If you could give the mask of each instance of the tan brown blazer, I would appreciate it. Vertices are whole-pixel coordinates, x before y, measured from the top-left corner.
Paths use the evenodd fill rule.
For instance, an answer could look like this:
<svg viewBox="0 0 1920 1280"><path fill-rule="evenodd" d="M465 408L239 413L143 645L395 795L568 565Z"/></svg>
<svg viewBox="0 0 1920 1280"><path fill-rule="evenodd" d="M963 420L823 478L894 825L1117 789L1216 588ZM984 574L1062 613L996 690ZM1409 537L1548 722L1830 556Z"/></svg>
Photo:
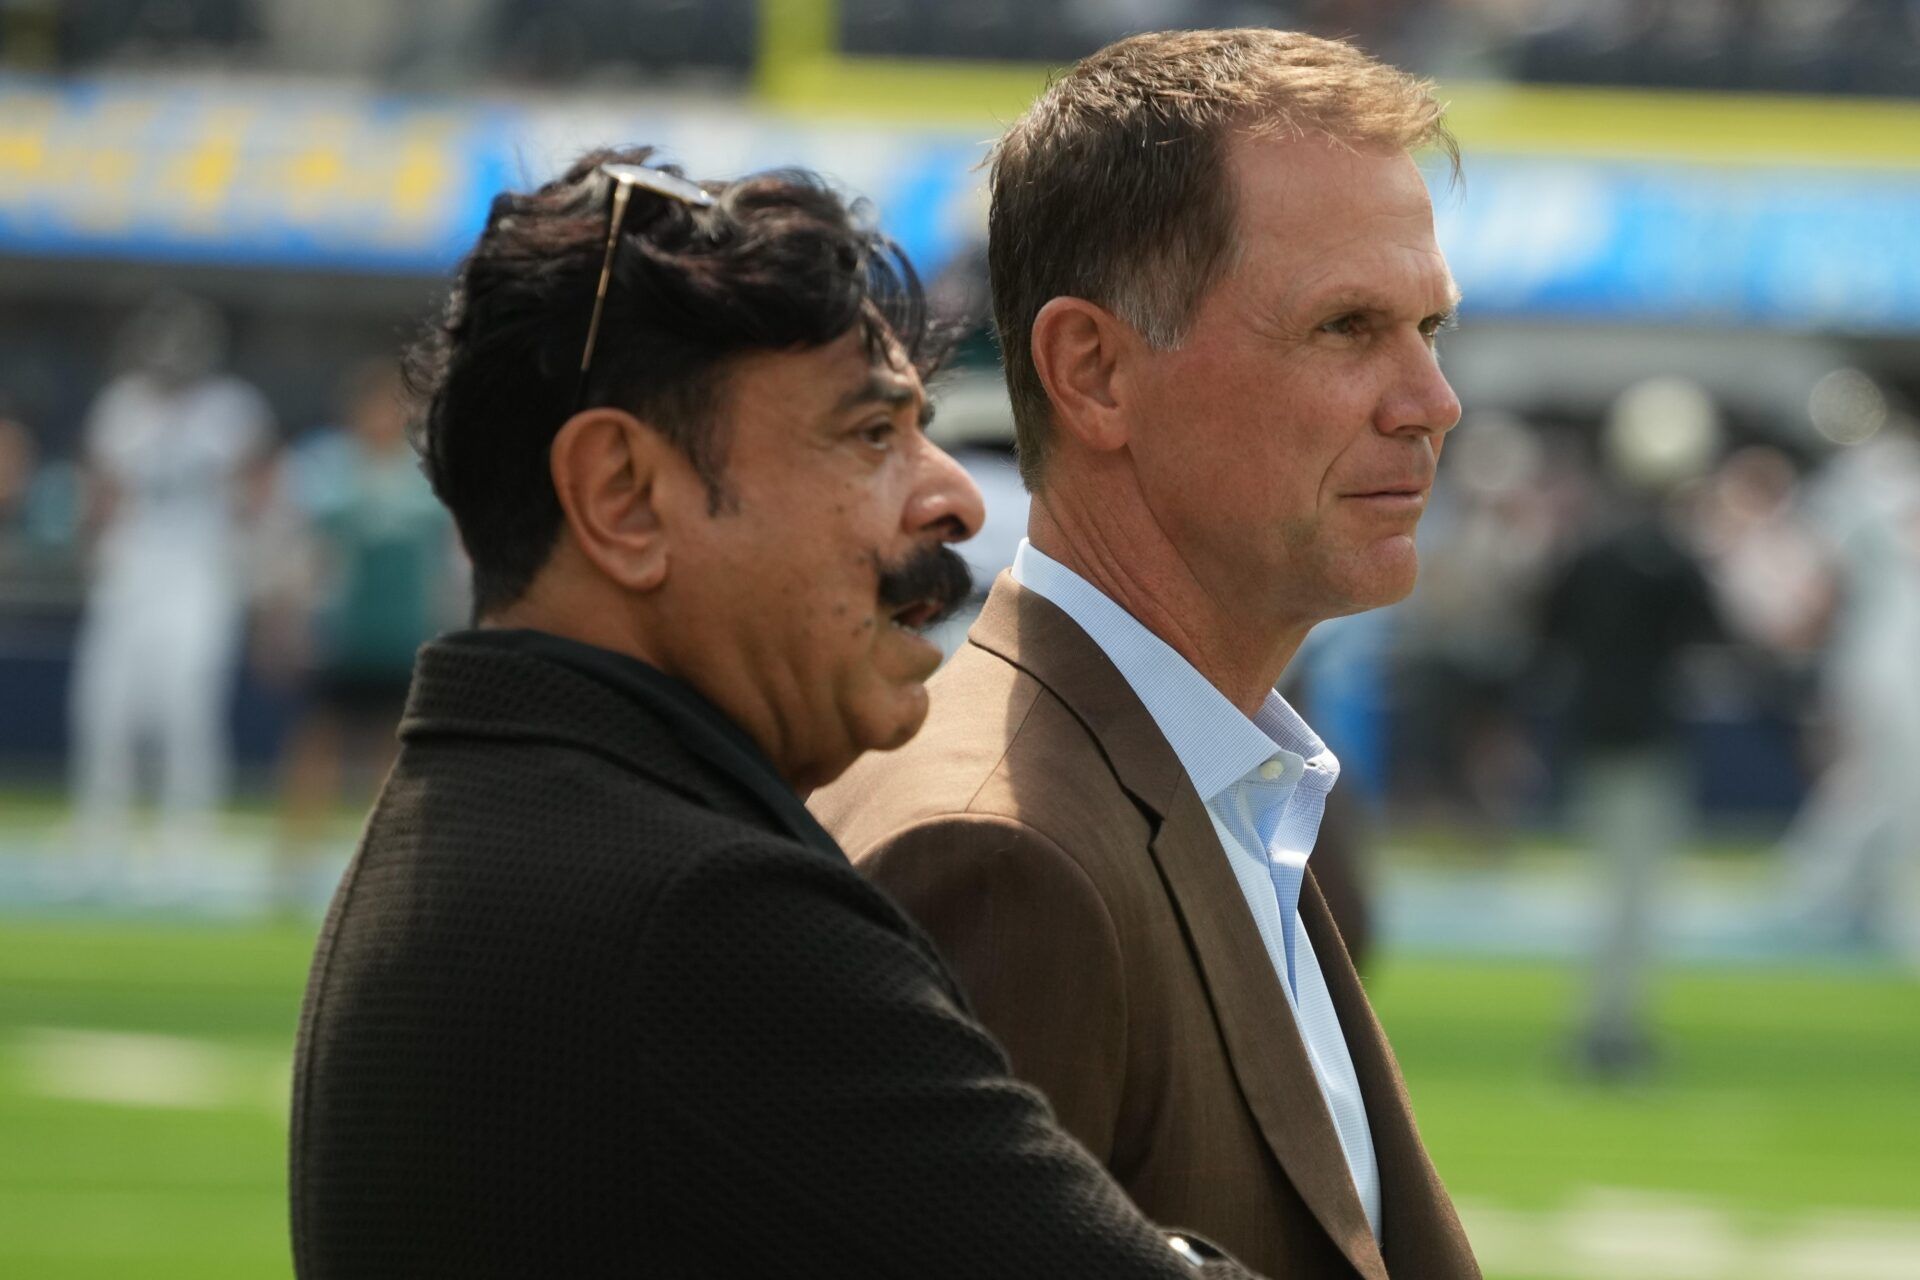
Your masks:
<svg viewBox="0 0 1920 1280"><path fill-rule="evenodd" d="M1383 1245L1376 1246L1284 993L1201 799L1144 706L1095 643L1057 607L1001 575L964 647L932 683L929 722L898 752L870 754L809 803L850 856L933 934L981 1019L1009 1051L1016 1073L1042 1088L1067 1129L1092 1149L1151 1218L1191 1225L1275 1280L1315 1277L1465 1280L1481 1275L1449 1199L1421 1144L1399 1069L1310 874L1299 907L1346 1037L1365 1102L1381 1178Z"/></svg>

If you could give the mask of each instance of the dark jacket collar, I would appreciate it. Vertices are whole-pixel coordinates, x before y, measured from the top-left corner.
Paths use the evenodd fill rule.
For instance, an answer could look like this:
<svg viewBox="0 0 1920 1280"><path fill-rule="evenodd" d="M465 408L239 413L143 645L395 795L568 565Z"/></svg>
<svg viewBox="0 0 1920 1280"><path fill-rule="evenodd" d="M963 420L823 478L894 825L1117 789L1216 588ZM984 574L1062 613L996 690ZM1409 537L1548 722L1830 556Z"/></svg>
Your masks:
<svg viewBox="0 0 1920 1280"><path fill-rule="evenodd" d="M749 736L694 688L633 657L536 630L475 630L448 634L421 650L400 734L403 740L442 734L565 742L610 758L695 800L712 805L723 791L731 807L750 810L761 825L841 860L845 856Z"/></svg>

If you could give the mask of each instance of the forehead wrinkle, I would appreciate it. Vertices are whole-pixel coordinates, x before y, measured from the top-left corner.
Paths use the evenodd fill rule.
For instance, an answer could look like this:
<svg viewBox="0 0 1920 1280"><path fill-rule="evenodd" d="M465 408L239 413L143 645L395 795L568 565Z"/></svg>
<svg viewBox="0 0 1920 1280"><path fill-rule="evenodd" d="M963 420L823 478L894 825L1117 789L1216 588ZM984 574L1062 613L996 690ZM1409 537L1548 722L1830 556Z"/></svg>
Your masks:
<svg viewBox="0 0 1920 1280"><path fill-rule="evenodd" d="M1363 208L1350 207L1347 202L1334 202L1327 207L1287 210L1273 202L1250 211L1254 216L1242 218L1237 227L1240 240L1251 249L1269 245L1277 247L1279 254L1316 262L1358 243L1370 248L1388 247L1437 248L1430 206L1388 208L1373 204Z"/></svg>
<svg viewBox="0 0 1920 1280"><path fill-rule="evenodd" d="M1306 307L1319 308L1351 301L1357 309L1368 309L1391 314L1407 308L1406 299L1440 297L1439 311L1457 306L1461 294L1437 243L1424 230L1414 243L1378 240L1363 229L1355 226L1350 233L1327 245L1315 247L1304 269L1292 277L1277 303L1282 311ZM1361 251L1342 254L1345 248L1360 243Z"/></svg>
<svg viewBox="0 0 1920 1280"><path fill-rule="evenodd" d="M835 413L846 413L870 405L880 405L894 411L917 405L917 412L923 419L931 415L925 395L916 378L891 376L878 365L869 366L864 378L840 397L833 408Z"/></svg>
<svg viewBox="0 0 1920 1280"><path fill-rule="evenodd" d="M1243 141L1230 152L1226 170L1239 220L1266 209L1293 218L1316 222L1358 201L1365 206L1364 214L1432 218L1432 195L1412 156L1398 149L1351 148L1330 139L1309 137ZM1324 157L1334 160L1331 168L1319 162ZM1377 162L1388 161L1384 171Z"/></svg>
<svg viewBox="0 0 1920 1280"><path fill-rule="evenodd" d="M1405 299L1419 298L1424 319L1435 297L1446 299L1441 309L1455 305L1458 293L1435 238L1430 193L1410 159L1383 180L1367 153L1351 153L1335 171L1301 172L1284 164L1259 164L1253 154L1243 152L1238 170L1240 205L1235 238L1240 266L1227 278L1256 313L1277 320L1325 304L1324 296L1351 289L1369 308L1389 315L1411 310Z"/></svg>

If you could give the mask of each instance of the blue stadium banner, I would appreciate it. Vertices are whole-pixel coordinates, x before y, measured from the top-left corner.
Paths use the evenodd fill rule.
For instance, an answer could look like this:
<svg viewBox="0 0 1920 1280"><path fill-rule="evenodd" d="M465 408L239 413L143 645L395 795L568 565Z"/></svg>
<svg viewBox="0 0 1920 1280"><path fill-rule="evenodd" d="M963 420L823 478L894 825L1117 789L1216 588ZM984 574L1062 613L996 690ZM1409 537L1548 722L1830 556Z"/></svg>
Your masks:
<svg viewBox="0 0 1920 1280"><path fill-rule="evenodd" d="M238 84L201 88L126 79L81 83L0 79L0 252L370 271L441 270L475 233L494 174L491 111L379 98L355 92Z"/></svg>
<svg viewBox="0 0 1920 1280"><path fill-rule="evenodd" d="M1673 323L1767 326L1860 333L1920 330L1920 173L1899 170L1873 173L1758 166L1692 166L1469 155L1464 183L1450 190L1442 177L1434 182L1440 239L1474 313Z"/></svg>
<svg viewBox="0 0 1920 1280"><path fill-rule="evenodd" d="M537 184L590 146L646 142L701 176L730 176L790 163L811 167L872 200L880 219L928 277L980 250L985 228L983 156L990 131L792 120L727 102L383 97L344 87L299 87L270 81L54 80L0 76L0 255L184 261L303 270L442 274L472 241L494 191ZM1855 332L1920 331L1920 171L1698 165L1500 152L1468 154L1462 185L1434 176L1441 238L1474 315L1786 327Z"/></svg>

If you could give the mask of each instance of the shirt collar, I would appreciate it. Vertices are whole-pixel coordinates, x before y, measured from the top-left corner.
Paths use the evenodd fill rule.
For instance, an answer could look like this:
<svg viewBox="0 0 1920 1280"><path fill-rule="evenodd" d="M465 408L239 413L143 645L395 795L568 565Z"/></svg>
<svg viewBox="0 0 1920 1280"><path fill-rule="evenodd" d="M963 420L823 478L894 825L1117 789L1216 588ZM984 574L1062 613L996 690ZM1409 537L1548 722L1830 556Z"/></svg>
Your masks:
<svg viewBox="0 0 1920 1280"><path fill-rule="evenodd" d="M1021 540L1010 573L1023 588L1034 591L1067 614L1100 647L1144 705L1179 760L1203 801L1209 802L1280 753L1290 753L1328 774L1329 784L1338 771L1337 759L1277 692L1270 692L1254 717L1250 719L1173 648L1075 572Z"/></svg>

